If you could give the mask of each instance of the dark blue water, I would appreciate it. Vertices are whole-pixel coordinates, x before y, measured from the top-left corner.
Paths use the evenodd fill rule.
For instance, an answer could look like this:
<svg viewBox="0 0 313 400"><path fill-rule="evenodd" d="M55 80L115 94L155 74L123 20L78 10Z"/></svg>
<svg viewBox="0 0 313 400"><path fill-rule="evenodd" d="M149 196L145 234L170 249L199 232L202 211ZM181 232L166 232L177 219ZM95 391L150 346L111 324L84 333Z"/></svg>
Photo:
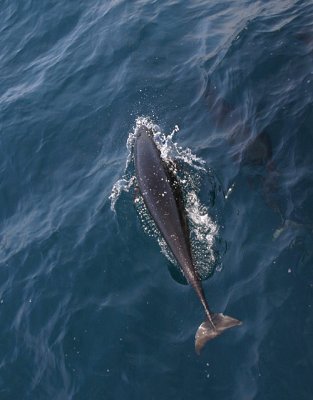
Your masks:
<svg viewBox="0 0 313 400"><path fill-rule="evenodd" d="M308 400L313 398L313 252L312 247L313 199L313 4L309 1L124 1L65 1L3 0L0 9L0 374L0 399L173 399ZM208 343L199 358L194 351L194 334L204 317L202 307L190 287L178 284L168 272L168 262L157 243L142 232L130 192L119 196L114 214L109 197L113 186L123 175L127 156L126 142L137 118L142 115L150 117L166 135L178 124L177 143L203 159L221 184L226 197L222 205L219 231L227 245L220 270L203 283L211 309L242 319L243 325Z"/></svg>

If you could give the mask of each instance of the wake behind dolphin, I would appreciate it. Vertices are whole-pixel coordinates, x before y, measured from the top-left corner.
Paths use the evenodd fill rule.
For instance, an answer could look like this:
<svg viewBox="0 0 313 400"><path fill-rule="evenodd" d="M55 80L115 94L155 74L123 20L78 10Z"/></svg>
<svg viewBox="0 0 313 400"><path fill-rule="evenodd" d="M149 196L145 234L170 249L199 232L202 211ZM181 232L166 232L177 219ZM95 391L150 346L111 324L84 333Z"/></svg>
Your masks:
<svg viewBox="0 0 313 400"><path fill-rule="evenodd" d="M128 190L131 185L136 185L140 193L140 197L163 242L168 249L172 259L179 267L188 283L192 286L204 308L207 319L201 324L196 334L195 343L196 352L199 353L206 342L222 333L226 329L241 324L238 320L224 315L214 313L210 310L201 285L201 272L197 266L196 257L192 243L192 230L189 222L190 212L187 217L188 196L183 196L181 185L175 174L176 167L173 163L169 164L167 154L161 146L157 145L155 133L149 124L144 120L137 126L134 134L130 138L133 152L129 160L134 164L134 176L128 176L128 180L124 178L117 183L113 189L111 199L113 200L119 190ZM210 221L210 229L205 233L206 243L209 250L207 262L214 260L213 239L217 233L217 227ZM197 207L202 221L209 218L203 211L201 216L201 207ZM197 196L193 192L192 202L197 204ZM200 159L199 168L203 169Z"/></svg>

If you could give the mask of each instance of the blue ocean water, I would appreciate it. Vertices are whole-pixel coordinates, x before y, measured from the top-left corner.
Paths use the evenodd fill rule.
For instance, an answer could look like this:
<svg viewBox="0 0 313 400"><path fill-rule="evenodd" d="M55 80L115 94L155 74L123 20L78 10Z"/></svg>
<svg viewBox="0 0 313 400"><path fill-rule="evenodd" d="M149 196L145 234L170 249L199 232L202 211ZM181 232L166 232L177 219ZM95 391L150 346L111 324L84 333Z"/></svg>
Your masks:
<svg viewBox="0 0 313 400"><path fill-rule="evenodd" d="M313 229L312 127L313 123L313 3L309 1L151 1L99 0L51 2L5 0L1 3L0 22L0 399L193 399L309 400L313 398L313 313L312 233ZM209 343L199 358L194 351L194 334L204 317L201 305L190 287L177 283L168 272L168 262L157 243L145 234L137 217L131 193L124 193L117 199L116 212L112 212L110 197L113 185L123 176L128 153L126 142L139 116L148 116L167 134L179 126L175 140L184 149L188 148L213 170L225 193L219 230L226 244L221 267L203 284L211 309L239 318L244 324Z"/></svg>

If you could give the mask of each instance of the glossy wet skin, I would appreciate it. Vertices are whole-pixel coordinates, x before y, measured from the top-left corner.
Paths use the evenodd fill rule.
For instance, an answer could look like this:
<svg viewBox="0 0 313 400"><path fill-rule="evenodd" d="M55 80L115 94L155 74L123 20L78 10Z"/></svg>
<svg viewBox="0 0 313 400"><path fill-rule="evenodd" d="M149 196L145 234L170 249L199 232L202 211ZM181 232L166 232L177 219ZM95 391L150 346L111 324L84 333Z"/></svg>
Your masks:
<svg viewBox="0 0 313 400"><path fill-rule="evenodd" d="M209 319L211 319L210 312L204 296L203 290L194 268L190 248L189 236L184 228L183 211L179 207L178 201L175 197L175 192L171 182L168 169L164 162L161 158L160 153L147 127L142 126L138 129L134 152L135 168L138 185L146 206L165 240L182 269L185 277L197 293Z"/></svg>

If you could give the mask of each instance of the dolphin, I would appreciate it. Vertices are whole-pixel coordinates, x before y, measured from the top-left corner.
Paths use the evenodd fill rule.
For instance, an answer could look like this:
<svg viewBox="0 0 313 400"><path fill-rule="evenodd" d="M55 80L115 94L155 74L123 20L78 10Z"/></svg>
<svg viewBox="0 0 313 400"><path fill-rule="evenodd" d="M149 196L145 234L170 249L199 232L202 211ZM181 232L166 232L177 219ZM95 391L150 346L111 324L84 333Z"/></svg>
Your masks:
<svg viewBox="0 0 313 400"><path fill-rule="evenodd" d="M140 191L146 207L168 246L178 263L187 281L195 291L204 309L206 315L206 319L199 327L195 336L195 350L198 355L206 342L221 334L224 330L241 324L240 320L218 313L213 313L209 307L201 283L194 266L191 248L187 221L182 198L177 181L175 182L173 175L167 165L162 159L159 149L153 139L153 131L144 125L138 126L134 147L134 155L135 173Z"/></svg>

